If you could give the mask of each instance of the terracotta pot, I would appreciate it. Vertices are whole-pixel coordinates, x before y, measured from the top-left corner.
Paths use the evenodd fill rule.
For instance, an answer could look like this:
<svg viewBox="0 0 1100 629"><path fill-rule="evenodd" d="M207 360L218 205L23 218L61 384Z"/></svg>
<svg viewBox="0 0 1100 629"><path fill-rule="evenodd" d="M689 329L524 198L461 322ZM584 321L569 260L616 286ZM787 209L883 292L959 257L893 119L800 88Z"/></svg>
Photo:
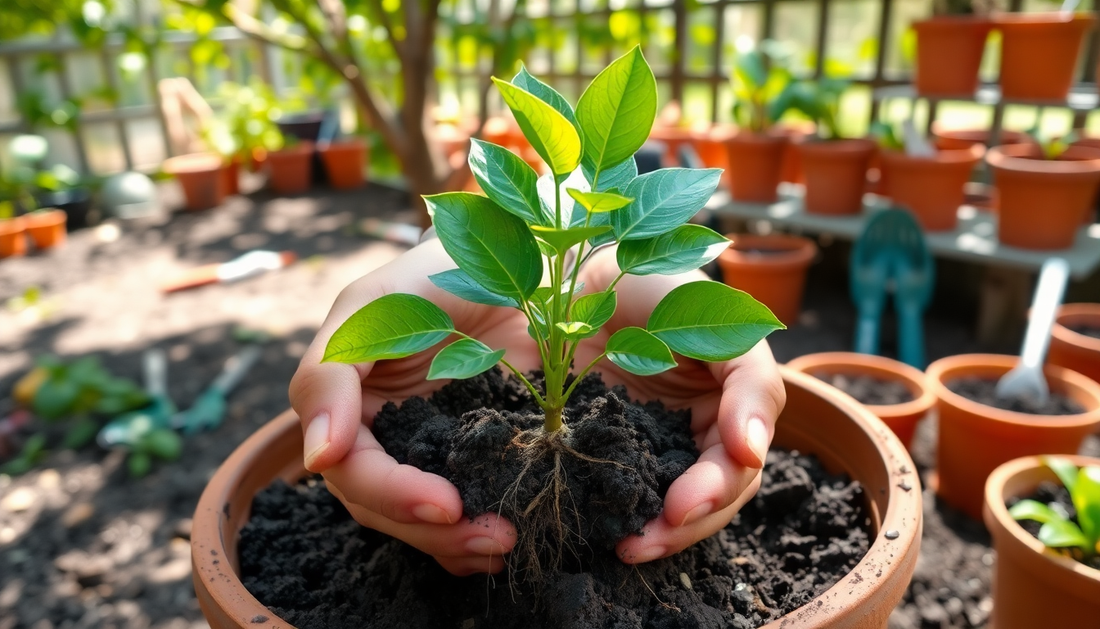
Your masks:
<svg viewBox="0 0 1100 629"><path fill-rule="evenodd" d="M739 201L758 203L774 203L778 197L777 189L782 174L783 162L790 139L786 134L758 134L742 131L727 140L728 162L730 170L729 184L732 198Z"/></svg>
<svg viewBox="0 0 1100 629"><path fill-rule="evenodd" d="M935 404L936 397L927 386L923 372L899 361L884 357L850 352L825 352L801 356L786 363L789 368L814 376L844 375L854 377L866 376L883 381L901 382L913 396L911 401L897 404L865 406L888 426L908 449L918 423L923 419Z"/></svg>
<svg viewBox="0 0 1100 629"><path fill-rule="evenodd" d="M1044 481L1059 482L1055 474L1036 457L1023 457L1003 464L993 471L985 485L984 521L991 534L996 555L992 586L994 609L989 625L989 629L1033 629L1039 627L1080 628L1095 627L1100 619L1100 571L1045 549L1044 545L1011 517L1005 505L1006 500L1029 496ZM1100 465L1100 459L1078 456L1066 456L1077 466Z"/></svg>
<svg viewBox="0 0 1100 629"><path fill-rule="evenodd" d="M923 228L928 231L952 230L956 227L958 207L964 203L964 186L985 152L985 148L978 143L965 149L937 151L933 157L914 157L898 151L879 151L883 169L884 193L893 200L894 204L911 209Z"/></svg>
<svg viewBox="0 0 1100 629"><path fill-rule="evenodd" d="M666 148L664 159L664 165L668 167L680 164L679 151L681 146L692 144L697 136L696 132L689 126L680 125L662 124L659 119L650 132L649 139L663 143Z"/></svg>
<svg viewBox="0 0 1100 629"><path fill-rule="evenodd" d="M229 196L240 194L239 177L241 160L239 156L235 156L224 163L221 171L222 185L226 195Z"/></svg>
<svg viewBox="0 0 1100 629"><path fill-rule="evenodd" d="M726 284L746 292L769 307L775 316L789 326L797 323L807 271L817 252L817 245L808 238L779 234L760 235L742 234L727 234L732 244L719 257L718 261Z"/></svg>
<svg viewBox="0 0 1100 629"><path fill-rule="evenodd" d="M518 125L512 118L497 116L487 120L481 135L488 142L502 146L517 153L522 149L530 146Z"/></svg>
<svg viewBox="0 0 1100 629"><path fill-rule="evenodd" d="M878 146L873 141L865 139L847 139L830 141L806 141L797 145L801 158L805 181L805 208L808 213L830 215L848 215L861 213L868 168Z"/></svg>
<svg viewBox="0 0 1100 629"><path fill-rule="evenodd" d="M914 83L918 93L924 95L971 96L977 91L979 81L978 76L987 37L993 26L990 20L975 16L938 16L929 20L919 21L912 24L916 34L917 50Z"/></svg>
<svg viewBox="0 0 1100 629"><path fill-rule="evenodd" d="M0 220L0 258L20 256L25 255L27 250L26 233L26 228L22 217L15 217L13 218Z"/></svg>
<svg viewBox="0 0 1100 629"><path fill-rule="evenodd" d="M362 186L364 182L364 170L366 159L366 145L361 139L351 138L335 142L318 149L327 171L329 182L332 187L338 189L353 189Z"/></svg>
<svg viewBox="0 0 1100 629"><path fill-rule="evenodd" d="M965 149L975 144L980 144L987 147L991 145L991 131L987 129L977 129L973 128L953 129L946 128L938 121L932 124L931 130L935 147L939 150L954 150ZM997 145L1007 145L1025 143L1034 143L1034 141L1027 133L1005 129L1001 129L998 134Z"/></svg>
<svg viewBox="0 0 1100 629"><path fill-rule="evenodd" d="M27 232L38 249L48 249L65 244L67 236L66 226L67 216L63 210L55 209L49 209L29 213L23 218Z"/></svg>
<svg viewBox="0 0 1100 629"><path fill-rule="evenodd" d="M1075 372L1051 365L1046 366L1045 372L1051 391L1066 395L1087 410L1082 414L1062 416L1045 416L1006 411L972 401L949 390L945 384L960 378L973 377L997 380L1018 363L1018 357L987 354L969 354L947 357L934 362L927 368L928 385L936 395L939 418L938 456L935 485L940 500L980 520L985 480L996 467L1014 458L1043 454L1076 454L1082 440L1100 425L1100 385Z"/></svg>
<svg viewBox="0 0 1100 629"><path fill-rule="evenodd" d="M774 130L787 136L790 141L785 150L781 172L781 181L801 184L805 182L801 156L798 145L808 140L812 140L816 133L816 125L810 121L793 121L774 126Z"/></svg>
<svg viewBox="0 0 1100 629"><path fill-rule="evenodd" d="M1100 194L1096 197L1098 198L1094 199L1093 206L1086 214L1084 221L1084 225L1089 225L1100 220L1100 215L1098 215L1098 209L1100 209ZM1081 146L1100 150L1100 137L1090 137L1086 136L1079 139L1073 144L1076 146Z"/></svg>
<svg viewBox="0 0 1100 629"><path fill-rule="evenodd" d="M709 125L698 130L693 141L693 145L704 167L709 168L718 168L723 170L722 182L729 186L731 178L731 172L727 142L738 132L731 125L723 124L716 124L712 126Z"/></svg>
<svg viewBox="0 0 1100 629"><path fill-rule="evenodd" d="M1065 100L1074 81L1074 74L1085 34L1091 30L1096 20L1095 16L1089 13L1064 14L1060 12L1040 13L1001 13L994 18L995 26L1002 34L1001 71L1000 81L1003 97L1009 99L1052 100Z"/></svg>
<svg viewBox="0 0 1100 629"><path fill-rule="evenodd" d="M1084 326L1100 329L1100 304L1092 303L1076 303L1062 305L1058 311L1052 333L1047 362L1082 374L1100 384L1100 340L1074 331L1070 327Z"/></svg>
<svg viewBox="0 0 1100 629"><path fill-rule="evenodd" d="M1100 150L1081 146L1072 146L1058 158L1053 160L1042 159L1039 147L1030 143L991 148L985 158L992 167L999 198L999 217L998 238L1003 244L1029 249L1054 250L1072 247L1077 230L1085 220L1100 187Z"/></svg>
<svg viewBox="0 0 1100 629"><path fill-rule="evenodd" d="M196 153L167 158L163 164L163 170L177 179L182 187L185 200L185 209L195 211L208 209L221 205L226 194L222 172L223 163L220 156L208 153Z"/></svg>
<svg viewBox="0 0 1100 629"><path fill-rule="evenodd" d="M765 626L769 629L792 626L807 629L886 629L891 611L901 599L915 570L922 527L921 493L915 467L901 443L869 411L831 387L804 374L781 367L787 394L786 406L777 423L774 444L816 454L831 472L844 472L863 483L872 508L872 547L851 572L860 578L844 578L809 604ZM200 607L212 629L251 628L262 622L290 628L250 594L239 580L238 534L249 519L252 496L278 478L292 482L305 474L302 458L302 433L298 417L288 410L253 435L224 462L205 489L194 514L191 541L194 585Z"/></svg>
<svg viewBox="0 0 1100 629"><path fill-rule="evenodd" d="M268 183L276 193L286 195L303 193L309 190L311 182L311 161L313 153L313 142L302 141L291 147L269 152L267 158L269 173Z"/></svg>

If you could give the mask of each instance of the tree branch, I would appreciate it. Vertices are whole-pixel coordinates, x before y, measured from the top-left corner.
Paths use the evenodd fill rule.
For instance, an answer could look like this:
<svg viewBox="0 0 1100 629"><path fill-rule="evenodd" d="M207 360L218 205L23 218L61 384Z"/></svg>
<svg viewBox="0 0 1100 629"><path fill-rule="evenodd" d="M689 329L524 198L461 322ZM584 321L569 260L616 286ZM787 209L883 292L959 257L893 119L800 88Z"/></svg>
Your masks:
<svg viewBox="0 0 1100 629"><path fill-rule="evenodd" d="M386 33L389 42L390 42L399 61L403 62L403 45L395 38L395 29L388 13L384 10L381 0L371 0L372 7L379 17L379 21Z"/></svg>

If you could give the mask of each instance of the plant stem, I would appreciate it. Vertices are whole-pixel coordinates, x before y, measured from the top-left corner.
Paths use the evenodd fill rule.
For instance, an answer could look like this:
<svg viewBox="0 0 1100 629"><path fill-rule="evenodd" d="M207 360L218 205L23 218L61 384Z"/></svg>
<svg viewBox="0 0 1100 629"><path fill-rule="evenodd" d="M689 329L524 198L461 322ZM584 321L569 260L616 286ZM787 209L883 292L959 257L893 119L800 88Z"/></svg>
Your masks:
<svg viewBox="0 0 1100 629"><path fill-rule="evenodd" d="M506 360L502 358L500 362L506 366L526 387L535 399L536 403L545 410L547 406L546 401L539 394L533 385L517 369Z"/></svg>
<svg viewBox="0 0 1100 629"><path fill-rule="evenodd" d="M562 399L568 399L577 385L590 370L600 361L606 356L606 352L599 355L580 372L579 372L574 381L566 391Z"/></svg>

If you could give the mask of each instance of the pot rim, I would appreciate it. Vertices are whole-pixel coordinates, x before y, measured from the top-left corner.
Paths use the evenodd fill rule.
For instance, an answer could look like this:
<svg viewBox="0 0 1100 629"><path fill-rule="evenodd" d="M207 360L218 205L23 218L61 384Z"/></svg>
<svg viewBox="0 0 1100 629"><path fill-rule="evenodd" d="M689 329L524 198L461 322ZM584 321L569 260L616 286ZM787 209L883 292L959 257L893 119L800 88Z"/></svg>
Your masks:
<svg viewBox="0 0 1100 629"><path fill-rule="evenodd" d="M1051 160L1033 157L1039 149L1037 145L1028 143L993 146L986 153L985 159L994 169L1020 173L1062 175L1092 175L1100 172L1100 149L1077 145L1070 146L1059 158ZM1072 158L1066 160L1065 155Z"/></svg>
<svg viewBox="0 0 1100 629"><path fill-rule="evenodd" d="M1050 364L1044 365L1044 372L1047 379L1058 384L1051 389L1075 389L1086 397L1091 398L1092 408L1086 408L1085 412L1073 415L1036 415L1000 409L973 401L950 390L946 385L946 381L951 380L956 372L976 367L996 374L998 378L1016 366L1019 357L999 354L960 354L939 359L928 366L926 371L927 383L938 399L967 413L983 417L991 421L1033 428L1074 428L1100 424L1100 384L1076 372Z"/></svg>
<svg viewBox="0 0 1100 629"><path fill-rule="evenodd" d="M727 264L736 265L749 265L774 268L805 267L811 264L817 253L817 247L813 240L805 237L778 233L763 235L740 233L725 234L732 243L720 254L719 259ZM735 248L739 242L759 244L762 248L769 246L780 247L779 251L762 255L747 254Z"/></svg>
<svg viewBox="0 0 1100 629"><path fill-rule="evenodd" d="M934 15L926 19L913 21L911 26L915 29L920 30L928 28L943 28L980 27L991 29L994 23L990 16L972 14L967 14L963 15Z"/></svg>
<svg viewBox="0 0 1100 629"><path fill-rule="evenodd" d="M878 144L873 140L865 138L820 139L807 137L801 142L797 143L798 149L805 155L811 155L819 157L862 158L867 154L873 153L878 150Z"/></svg>
<svg viewBox="0 0 1100 629"><path fill-rule="evenodd" d="M1042 12L996 12L991 17L995 27L1000 29L1019 30L1050 25L1072 25L1077 28L1089 28L1096 21L1096 17L1090 13L1082 11L1073 12L1068 16L1060 11L1044 11Z"/></svg>
<svg viewBox="0 0 1100 629"><path fill-rule="evenodd" d="M56 208L41 208L23 216L24 223L27 228L54 226L66 222L67 218L67 213L63 210Z"/></svg>
<svg viewBox="0 0 1100 629"><path fill-rule="evenodd" d="M331 141L324 144L318 143L316 148L318 152L322 153L340 151L353 151L361 149L365 149L366 145L362 138L355 136L351 136Z"/></svg>
<svg viewBox="0 0 1100 629"><path fill-rule="evenodd" d="M966 148L954 149L937 149L933 156L922 156L910 155L902 151L890 149L880 149L879 155L883 162L893 165L930 166L942 165L946 166L965 165L972 167L976 165L986 153L986 147L980 143L975 143Z"/></svg>
<svg viewBox="0 0 1100 629"><path fill-rule="evenodd" d="M1027 531L1010 515L1006 503L1005 484L1019 475L1046 468L1038 456L1028 456L1011 460L1000 465L987 478L984 491L983 519L990 532L996 537L1001 537L999 541L1026 548L1051 563L1051 567L1060 572L1071 573L1096 582L1100 587L1100 571L1070 558L1046 551L1045 545ZM1086 465L1100 465L1100 458L1088 457L1074 454L1058 456L1069 460L1079 467ZM1056 478L1053 472L1049 472L1051 478ZM998 531L1007 535L997 536Z"/></svg>
<svg viewBox="0 0 1100 629"><path fill-rule="evenodd" d="M23 216L16 216L4 219L0 219L0 233L7 234L15 234L24 232L26 228L26 224Z"/></svg>
<svg viewBox="0 0 1100 629"><path fill-rule="evenodd" d="M725 138L725 142L729 144L764 145L774 146L775 145L786 145L792 143L791 133L787 131L777 129L773 127L763 133L754 132L747 129L738 129Z"/></svg>
<svg viewBox="0 0 1100 629"><path fill-rule="evenodd" d="M1068 327L1067 323L1074 324L1077 320L1088 321L1100 329L1100 304L1088 303L1071 303L1062 305L1058 310L1052 331L1052 335L1062 341L1091 351L1100 353L1100 340L1074 331Z"/></svg>
<svg viewBox="0 0 1100 629"><path fill-rule="evenodd" d="M896 417L926 414L935 403L936 398L926 381L925 374L912 366L887 357L850 352L821 352L798 357L788 362L787 367L812 376L817 372L838 373L861 373L857 371L849 371L854 367L873 372L874 376L902 382L914 396L913 400L896 404L863 404L878 417Z"/></svg>
<svg viewBox="0 0 1100 629"><path fill-rule="evenodd" d="M284 157L297 157L303 154L311 154L314 150L314 142L307 140L299 140L292 146L285 146L277 150L267 151L267 156L269 160L273 158L278 159Z"/></svg>
<svg viewBox="0 0 1100 629"><path fill-rule="evenodd" d="M987 128L971 127L947 128L942 121L933 121L931 128L932 137L954 140L984 143L989 139L992 130ZM1002 145L1034 142L1032 138L1025 132L1001 128L998 133ZM1017 140L1012 142L1005 142L1006 137L1011 137Z"/></svg>
<svg viewBox="0 0 1100 629"><path fill-rule="evenodd" d="M200 152L181 155L166 158L162 163L161 167L164 172L172 175L185 174L209 173L220 170L223 165L223 159L219 155L208 152Z"/></svg>

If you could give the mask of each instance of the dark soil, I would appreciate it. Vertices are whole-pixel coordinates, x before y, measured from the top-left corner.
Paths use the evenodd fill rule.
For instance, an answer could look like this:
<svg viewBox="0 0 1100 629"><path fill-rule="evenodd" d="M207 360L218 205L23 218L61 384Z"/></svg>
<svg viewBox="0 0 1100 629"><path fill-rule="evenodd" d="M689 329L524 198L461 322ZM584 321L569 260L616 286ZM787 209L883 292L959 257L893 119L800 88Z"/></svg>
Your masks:
<svg viewBox="0 0 1100 629"><path fill-rule="evenodd" d="M254 501L252 519L241 535L241 562L245 586L280 617L303 629L388 628L589 628L596 627L677 629L722 627L755 628L801 606L850 571L869 548L864 496L858 484L825 473L813 457L777 450L769 454L762 491L727 528L676 556L632 568L620 563L608 552L592 557L588 571L563 571L547 582L536 596L526 588L510 589L503 577L455 577L442 570L431 558L402 543L358 526L320 482L307 480L292 488L279 482L260 493Z"/></svg>
<svg viewBox="0 0 1100 629"><path fill-rule="evenodd" d="M1031 400L1025 399L999 398L996 394L997 380L974 378L963 378L947 383L947 387L952 391L970 400L989 406L1004 410L1037 415L1070 415L1082 413L1086 410L1075 401L1061 394L1052 391L1046 403L1041 405Z"/></svg>
<svg viewBox="0 0 1100 629"><path fill-rule="evenodd" d="M1017 502L1024 499L1031 499L1047 505L1058 511L1062 512L1067 518L1079 525L1076 508L1073 504L1069 491L1062 484L1049 481L1045 481L1038 486L1035 492L1017 499L1010 500L1005 504L1010 508ZM1080 552L1074 552L1068 549L1064 551L1067 556L1096 569L1100 569L1100 556L1095 556L1086 559ZM1042 525L1034 520L1019 520L1018 522L1028 533L1037 538Z"/></svg>
<svg viewBox="0 0 1100 629"><path fill-rule="evenodd" d="M865 405L887 405L900 404L912 401L914 397L909 388L901 381L880 379L867 376L858 376L854 377L841 374L819 373L813 374L818 378L843 391Z"/></svg>
<svg viewBox="0 0 1100 629"><path fill-rule="evenodd" d="M1069 329L1074 332L1080 334L1096 339L1100 339L1100 328L1089 326L1069 326Z"/></svg>

